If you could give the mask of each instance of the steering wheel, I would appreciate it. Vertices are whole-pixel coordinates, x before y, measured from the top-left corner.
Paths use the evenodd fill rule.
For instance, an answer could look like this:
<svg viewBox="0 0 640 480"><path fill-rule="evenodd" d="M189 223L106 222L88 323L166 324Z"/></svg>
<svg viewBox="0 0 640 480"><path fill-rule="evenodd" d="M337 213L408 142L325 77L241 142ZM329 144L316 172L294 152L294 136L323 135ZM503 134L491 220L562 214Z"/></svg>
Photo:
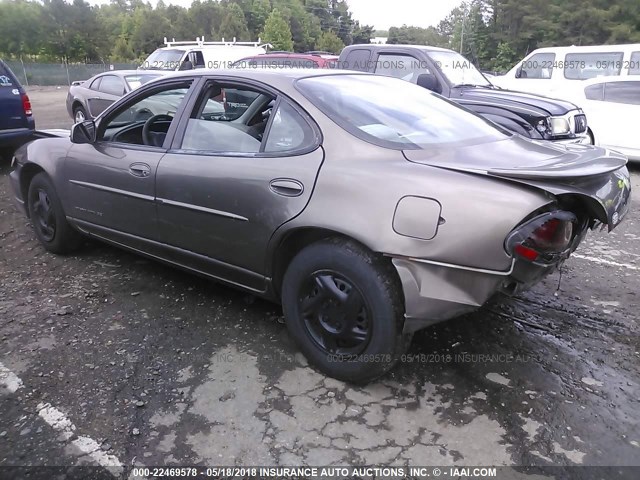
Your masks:
<svg viewBox="0 0 640 480"><path fill-rule="evenodd" d="M158 114L150 117L144 124L142 131L142 137L144 145L157 146L161 146L167 133L161 132L153 132L151 129L154 124L159 121L172 121L173 117L167 114Z"/></svg>

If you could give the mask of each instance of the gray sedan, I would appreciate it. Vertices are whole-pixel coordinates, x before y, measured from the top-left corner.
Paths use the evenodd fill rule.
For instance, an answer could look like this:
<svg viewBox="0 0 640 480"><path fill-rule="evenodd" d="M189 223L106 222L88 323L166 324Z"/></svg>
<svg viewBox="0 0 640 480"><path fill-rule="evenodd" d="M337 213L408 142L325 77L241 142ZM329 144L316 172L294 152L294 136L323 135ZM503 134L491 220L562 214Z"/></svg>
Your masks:
<svg viewBox="0 0 640 480"><path fill-rule="evenodd" d="M478 308L497 292L513 293L530 286L558 268L578 246L590 229L603 225L613 230L623 219L630 205L630 185L625 156L596 147L541 144L514 134L422 88L394 78L335 71L189 71L150 82L118 101L96 119L73 125L70 138L36 140L17 151L14 171L10 176L16 200L30 218L43 248L55 253L69 253L81 245L83 236L93 237L281 303L289 332L312 364L330 376L363 383L387 372L405 351L414 331ZM143 118L130 114L167 96L178 102L175 110Z"/></svg>
<svg viewBox="0 0 640 480"><path fill-rule="evenodd" d="M141 72L134 70L120 70L101 73L83 82L75 82L69 89L66 102L67 110L72 119L77 123L87 119L96 117L112 104L126 94L139 87L143 84L160 76L162 74Z"/></svg>

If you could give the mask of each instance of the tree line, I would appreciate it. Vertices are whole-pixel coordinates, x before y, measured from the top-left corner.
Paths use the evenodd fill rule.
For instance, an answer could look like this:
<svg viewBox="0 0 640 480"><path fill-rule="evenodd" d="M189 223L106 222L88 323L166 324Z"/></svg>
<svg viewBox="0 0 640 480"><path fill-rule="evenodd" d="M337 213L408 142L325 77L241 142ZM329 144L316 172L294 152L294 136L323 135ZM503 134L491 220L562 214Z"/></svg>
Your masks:
<svg viewBox="0 0 640 480"><path fill-rule="evenodd" d="M480 67L487 70L506 71L531 51L537 48L547 46L592 45L634 43L640 43L640 0L468 0L452 10L450 14L435 27L421 28L406 26L389 28L388 43L397 44L423 44L453 49L460 52Z"/></svg>
<svg viewBox="0 0 640 480"><path fill-rule="evenodd" d="M347 0L195 0L189 8L165 4L160 0L155 8L141 0L111 0L108 5L92 6L83 0L0 0L0 56L39 61L94 62L138 62L162 44L164 37L187 41L203 35L209 40L258 41L271 43L276 50L299 51L319 50L337 53L346 45L369 42L373 36L388 36L388 42L394 44L420 44L444 47L459 51L483 69L505 71L534 48L553 45L589 45L640 42L640 0L465 0L435 27L422 28L405 25L381 31L359 23L350 12Z"/></svg>
<svg viewBox="0 0 640 480"><path fill-rule="evenodd" d="M321 50L337 53L347 44L369 42L374 27L360 25L353 17L346 0L195 0L189 8L165 4L163 0L159 0L155 8L141 0L112 0L107 5L93 6L82 0L74 0L70 3L64 0L1 0L0 5L0 54L6 58L43 61L88 62L120 62L141 61L150 53L163 44L163 39L190 40L203 36L208 40L260 41L271 44L275 50L299 51Z"/></svg>

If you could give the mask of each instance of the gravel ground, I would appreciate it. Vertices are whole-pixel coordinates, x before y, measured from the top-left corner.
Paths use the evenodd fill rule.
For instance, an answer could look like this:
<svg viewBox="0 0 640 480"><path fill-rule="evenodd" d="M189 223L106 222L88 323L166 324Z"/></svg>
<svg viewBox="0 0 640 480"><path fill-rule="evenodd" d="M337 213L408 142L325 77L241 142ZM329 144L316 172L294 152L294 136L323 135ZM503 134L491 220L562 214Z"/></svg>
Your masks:
<svg viewBox="0 0 640 480"><path fill-rule="evenodd" d="M27 220L11 205L7 161L0 166L0 466L21 465L184 465L382 465L640 466L640 331L638 326L640 250L640 214L637 194L627 221L611 234L593 231L559 276L555 274L529 292L514 298L498 298L477 312L418 333L407 358L390 375L365 387L355 387L322 376L309 367L288 338L279 307L264 301L98 243L88 242L79 254L64 257L47 254L38 244ZM64 89L30 91L39 128L63 128L71 123L64 109ZM640 175L636 169L632 181L635 192L640 191ZM601 478L593 470L583 470L579 478Z"/></svg>

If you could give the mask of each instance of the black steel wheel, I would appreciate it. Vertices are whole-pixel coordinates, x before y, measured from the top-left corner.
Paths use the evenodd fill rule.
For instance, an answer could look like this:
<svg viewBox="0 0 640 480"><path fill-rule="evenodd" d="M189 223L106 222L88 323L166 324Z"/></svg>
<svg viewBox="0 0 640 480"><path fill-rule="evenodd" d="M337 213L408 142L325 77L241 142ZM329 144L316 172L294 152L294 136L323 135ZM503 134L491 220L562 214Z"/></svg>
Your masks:
<svg viewBox="0 0 640 480"><path fill-rule="evenodd" d="M374 254L355 241L339 238L331 238L310 245L297 254L287 268L282 285L282 301L286 324L291 336L312 365L324 373L338 379L358 383L365 383L382 375L392 368L410 343L410 336L402 334L404 319L404 298L397 272L388 259Z"/></svg>
<svg viewBox="0 0 640 480"><path fill-rule="evenodd" d="M75 250L80 246L82 239L81 234L68 223L55 189L48 176L43 172L34 176L29 186L27 198L29 214L36 236L45 249L53 253L68 253Z"/></svg>
<svg viewBox="0 0 640 480"><path fill-rule="evenodd" d="M370 319L371 315L370 308L361 292L351 281L339 273L331 270L314 272L300 291L299 300L300 308L307 331L315 343L328 354L347 355L357 355L365 349L371 337Z"/></svg>

